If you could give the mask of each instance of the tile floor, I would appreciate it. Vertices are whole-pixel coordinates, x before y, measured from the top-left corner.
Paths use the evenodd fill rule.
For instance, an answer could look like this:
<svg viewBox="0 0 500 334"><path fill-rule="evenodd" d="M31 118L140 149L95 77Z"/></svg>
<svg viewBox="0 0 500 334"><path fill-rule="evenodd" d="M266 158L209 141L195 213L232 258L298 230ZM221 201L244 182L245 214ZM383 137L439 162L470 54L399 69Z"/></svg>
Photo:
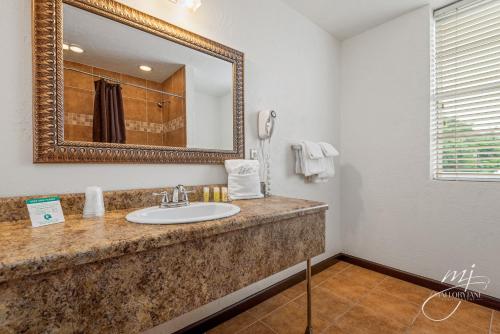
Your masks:
<svg viewBox="0 0 500 334"><path fill-rule="evenodd" d="M500 334L500 312L495 311L469 302L462 302L455 313L445 321L433 322L423 315L421 306L431 293L430 290L344 262L338 263L313 276L313 328L315 334L400 333L410 334L423 333L427 334L468 333ZM210 334L304 334L306 322L306 310L305 281L279 294L209 331ZM458 300L441 297L431 299L425 308L426 314L435 319L445 317L456 307Z"/></svg>

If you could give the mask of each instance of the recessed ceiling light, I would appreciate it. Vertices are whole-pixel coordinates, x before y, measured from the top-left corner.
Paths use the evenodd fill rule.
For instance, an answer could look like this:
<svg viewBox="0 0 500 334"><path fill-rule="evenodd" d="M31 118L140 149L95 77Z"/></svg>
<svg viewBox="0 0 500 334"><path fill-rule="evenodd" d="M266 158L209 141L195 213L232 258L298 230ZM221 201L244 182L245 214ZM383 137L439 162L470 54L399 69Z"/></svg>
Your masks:
<svg viewBox="0 0 500 334"><path fill-rule="evenodd" d="M72 45L69 46L69 49L74 52L77 53L83 53L84 51L80 46L72 44Z"/></svg>
<svg viewBox="0 0 500 334"><path fill-rule="evenodd" d="M153 71L151 70L153 69L149 66L145 65L141 65L140 67L139 65L140 70L147 72Z"/></svg>
<svg viewBox="0 0 500 334"><path fill-rule="evenodd" d="M69 45L65 43L63 43L63 50L69 50Z"/></svg>

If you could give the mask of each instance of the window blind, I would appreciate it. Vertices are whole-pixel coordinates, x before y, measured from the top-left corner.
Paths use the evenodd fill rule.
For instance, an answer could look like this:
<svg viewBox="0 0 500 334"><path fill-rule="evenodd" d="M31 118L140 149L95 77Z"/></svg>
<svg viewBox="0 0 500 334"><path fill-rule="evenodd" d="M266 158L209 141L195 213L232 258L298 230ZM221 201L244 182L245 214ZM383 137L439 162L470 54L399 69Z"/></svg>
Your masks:
<svg viewBox="0 0 500 334"><path fill-rule="evenodd" d="M477 1L463 0L434 12L434 23L432 69L432 114L431 119L432 163L434 179L451 179L500 180L500 0Z"/></svg>

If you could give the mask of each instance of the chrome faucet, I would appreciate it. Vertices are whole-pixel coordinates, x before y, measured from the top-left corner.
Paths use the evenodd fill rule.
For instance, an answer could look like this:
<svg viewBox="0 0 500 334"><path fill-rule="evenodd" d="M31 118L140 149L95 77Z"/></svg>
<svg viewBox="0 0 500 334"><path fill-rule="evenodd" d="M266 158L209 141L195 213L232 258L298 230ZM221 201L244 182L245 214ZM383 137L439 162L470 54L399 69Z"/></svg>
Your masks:
<svg viewBox="0 0 500 334"><path fill-rule="evenodd" d="M188 195L189 193L193 193L195 191L187 191L185 187L183 185L179 185L174 188L173 193L173 197L172 202L174 203L178 203L180 207L181 206L188 206L189 204L189 199Z"/></svg>
<svg viewBox="0 0 500 334"><path fill-rule="evenodd" d="M162 191L164 192L156 193L151 194L154 196L160 196L162 197L160 205L160 208L168 208L170 204L169 203L169 196L167 191Z"/></svg>
<svg viewBox="0 0 500 334"><path fill-rule="evenodd" d="M154 196L163 196L160 204L160 208L169 208L185 206L189 206L189 201L188 194L195 191L187 191L183 185L179 185L174 188L172 195L172 199L170 202L168 192L164 191L159 193L153 193Z"/></svg>

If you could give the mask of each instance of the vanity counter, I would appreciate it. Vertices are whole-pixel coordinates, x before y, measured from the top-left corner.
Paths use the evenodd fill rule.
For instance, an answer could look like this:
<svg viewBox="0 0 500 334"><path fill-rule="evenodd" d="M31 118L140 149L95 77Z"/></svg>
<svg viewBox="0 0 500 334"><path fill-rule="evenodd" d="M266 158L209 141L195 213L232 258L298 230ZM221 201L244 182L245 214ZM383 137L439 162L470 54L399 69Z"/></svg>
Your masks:
<svg viewBox="0 0 500 334"><path fill-rule="evenodd" d="M325 213L328 205L318 202L280 197L233 202L242 209L238 215L218 220L182 225L146 225L129 223L125 219L126 214L135 209L110 211L103 219L85 220L78 216L67 216L65 223L36 228L32 228L28 220L0 222L0 333L138 333L167 321L320 254L325 251Z"/></svg>
<svg viewBox="0 0 500 334"><path fill-rule="evenodd" d="M31 223L27 220L11 222L0 222L0 282L22 277L56 270L124 255L148 250L237 230L312 213L326 210L328 205L318 202L274 196L269 198L232 202L241 208L241 212L234 216L223 219L190 224L168 225L146 225L127 222L125 216L136 209L109 211L102 219L84 219L79 215L67 216L65 223L36 228L31 228Z"/></svg>

